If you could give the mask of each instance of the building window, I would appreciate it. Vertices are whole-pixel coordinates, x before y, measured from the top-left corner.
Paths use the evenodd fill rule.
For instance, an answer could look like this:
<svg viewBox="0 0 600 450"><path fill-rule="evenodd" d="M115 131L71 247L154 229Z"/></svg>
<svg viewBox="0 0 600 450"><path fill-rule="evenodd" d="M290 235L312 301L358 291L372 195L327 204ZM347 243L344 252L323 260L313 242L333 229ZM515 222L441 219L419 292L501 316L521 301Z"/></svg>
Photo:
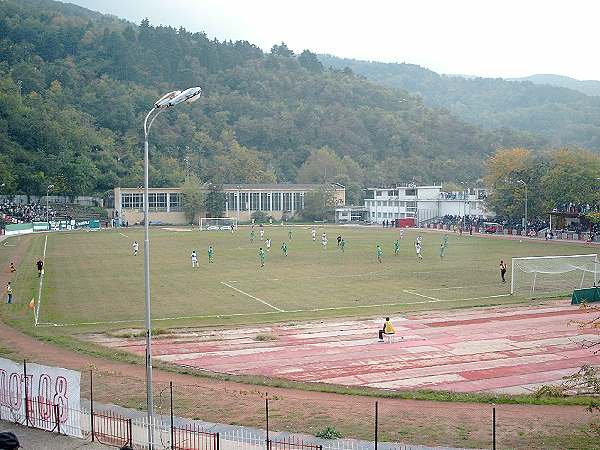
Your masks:
<svg viewBox="0 0 600 450"><path fill-rule="evenodd" d="M275 192L277 193L272 193L272 200L273 206L272 210L275 211L281 211L281 193L279 192Z"/></svg>
<svg viewBox="0 0 600 450"><path fill-rule="evenodd" d="M149 193L149 209L153 211L166 211L167 203L167 193Z"/></svg>
<svg viewBox="0 0 600 450"><path fill-rule="evenodd" d="M121 196L121 207L124 209L143 209L143 193L122 193Z"/></svg>
<svg viewBox="0 0 600 450"><path fill-rule="evenodd" d="M283 210L286 211L291 211L291 193L283 193Z"/></svg>
<svg viewBox="0 0 600 450"><path fill-rule="evenodd" d="M377 201L377 206L382 206L382 201Z"/></svg>
<svg viewBox="0 0 600 450"><path fill-rule="evenodd" d="M416 208L417 206L417 202L411 201L413 202L406 202L406 207L412 208Z"/></svg>
<svg viewBox="0 0 600 450"><path fill-rule="evenodd" d="M388 197L394 196L395 194L394 195L395 191L393 190L389 190L388 193Z"/></svg>
<svg viewBox="0 0 600 450"><path fill-rule="evenodd" d="M269 211L269 200L270 194L266 193L262 193L260 194L261 198L261 210L264 211Z"/></svg>
<svg viewBox="0 0 600 450"><path fill-rule="evenodd" d="M382 191L376 191L376 196L382 196Z"/></svg>
<svg viewBox="0 0 600 450"><path fill-rule="evenodd" d="M304 209L303 200L303 194L299 193L294 193L294 209L296 210L300 210Z"/></svg>
<svg viewBox="0 0 600 450"><path fill-rule="evenodd" d="M377 215L378 218L381 218L382 217L382 213L380 212L378 212Z"/></svg>
<svg viewBox="0 0 600 450"><path fill-rule="evenodd" d="M257 211L259 206L259 193L250 193L250 210L255 211Z"/></svg>
<svg viewBox="0 0 600 450"><path fill-rule="evenodd" d="M172 212L179 212L183 210L183 194L179 193L170 193L169 196L169 210Z"/></svg>
<svg viewBox="0 0 600 450"><path fill-rule="evenodd" d="M237 193L232 192L228 192L226 197L227 201L227 208L230 210L237 210L236 200L237 198Z"/></svg>
<svg viewBox="0 0 600 450"><path fill-rule="evenodd" d="M405 195L408 196L416 196L416 189L406 189L405 191Z"/></svg>
<svg viewBox="0 0 600 450"><path fill-rule="evenodd" d="M241 194L240 192L240 210L243 211L247 211L249 206L249 194L247 193L242 192Z"/></svg>

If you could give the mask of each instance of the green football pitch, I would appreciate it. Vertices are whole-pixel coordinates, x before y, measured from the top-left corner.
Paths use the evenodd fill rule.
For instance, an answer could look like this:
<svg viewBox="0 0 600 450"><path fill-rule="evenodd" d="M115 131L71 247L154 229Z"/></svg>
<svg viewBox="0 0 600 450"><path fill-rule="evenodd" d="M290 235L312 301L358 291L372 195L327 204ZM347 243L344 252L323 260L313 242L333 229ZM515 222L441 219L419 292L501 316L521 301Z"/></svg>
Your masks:
<svg viewBox="0 0 600 450"><path fill-rule="evenodd" d="M414 245L418 230L405 230L398 257L394 255L394 241L400 236L396 229L345 227L317 227L317 240L313 243L310 226L280 227L265 226L265 238L272 238L272 248L267 254L265 267L261 268L258 250L266 244L260 241L257 226L254 242L250 243L250 229L242 227L235 232L156 228L151 229L151 276L153 317L157 327L230 323L253 323L334 317L390 315L399 312L490 305L528 301L524 297L510 296L510 280L505 284L500 283L499 264L501 259L510 262L512 256L533 256L595 253L597 250L574 244L497 239L448 233L448 247L442 260L439 255L443 233L423 232L423 260L417 261ZM38 319L41 326L64 326L106 329L142 325L144 313L143 228L130 228L117 231L59 233L33 236L15 284L15 291L19 305L14 314L25 314L27 301L41 294ZM33 263L45 253L45 270L42 289ZM190 253L197 250L200 268L192 268ZM215 248L215 262L209 265L207 251L209 244ZM347 243L344 253L338 248L336 238L340 234ZM377 259L376 246L380 242L384 253L381 264ZM135 239L140 243L140 254L134 257L132 245ZM322 231L327 232L328 244L326 250L321 246ZM288 256L284 257L280 248L284 241L288 243ZM292 240L287 238L291 228Z"/></svg>

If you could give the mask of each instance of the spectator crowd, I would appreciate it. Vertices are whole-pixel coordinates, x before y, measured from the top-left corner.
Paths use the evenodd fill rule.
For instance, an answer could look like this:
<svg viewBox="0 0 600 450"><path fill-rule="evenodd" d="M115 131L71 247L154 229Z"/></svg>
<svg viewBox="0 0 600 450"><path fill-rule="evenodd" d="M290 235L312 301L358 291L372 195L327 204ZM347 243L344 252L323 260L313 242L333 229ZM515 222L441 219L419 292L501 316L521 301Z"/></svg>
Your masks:
<svg viewBox="0 0 600 450"><path fill-rule="evenodd" d="M8 200L4 200L0 205L0 220L5 223L24 223L38 221L46 221L46 206L38 203L18 203ZM48 210L48 216L50 220L53 220L55 216L55 212L51 206Z"/></svg>

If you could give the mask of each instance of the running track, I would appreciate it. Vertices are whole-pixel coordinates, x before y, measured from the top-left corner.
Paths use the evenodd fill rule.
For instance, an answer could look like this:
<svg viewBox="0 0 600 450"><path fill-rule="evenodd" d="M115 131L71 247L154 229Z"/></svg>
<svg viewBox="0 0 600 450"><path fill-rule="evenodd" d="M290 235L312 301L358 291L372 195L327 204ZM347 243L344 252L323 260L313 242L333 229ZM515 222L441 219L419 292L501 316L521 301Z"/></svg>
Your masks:
<svg viewBox="0 0 600 450"><path fill-rule="evenodd" d="M565 301L532 306L484 308L465 311L436 312L392 318L398 332L396 342L383 344L377 341L376 332L384 319L331 321L232 329L227 331L181 330L154 338L153 353L156 359L181 365L230 374L252 374L309 382L318 382L392 389L424 388L465 392L486 391L509 393L529 392L544 384L559 382L562 376L571 374L584 364L600 365L600 354L594 355L590 349L582 348L582 341L600 340L599 330L582 330L569 322L592 316ZM128 339L94 335L88 337L104 345L144 355L144 339ZM279 339L271 341L256 341L255 336L260 333L273 333Z"/></svg>

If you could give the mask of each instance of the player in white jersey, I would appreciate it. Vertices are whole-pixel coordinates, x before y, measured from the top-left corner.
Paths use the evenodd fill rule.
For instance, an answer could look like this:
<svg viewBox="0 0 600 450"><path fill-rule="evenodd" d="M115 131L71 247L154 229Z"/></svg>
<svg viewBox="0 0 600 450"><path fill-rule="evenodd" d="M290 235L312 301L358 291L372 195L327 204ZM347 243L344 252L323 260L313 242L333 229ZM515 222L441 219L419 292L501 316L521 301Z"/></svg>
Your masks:
<svg viewBox="0 0 600 450"><path fill-rule="evenodd" d="M421 235L418 235L416 239L416 242L421 245L422 243L423 238L422 237Z"/></svg>
<svg viewBox="0 0 600 450"><path fill-rule="evenodd" d="M271 238L268 238L266 241L266 247L267 251L270 251L271 245Z"/></svg>
<svg viewBox="0 0 600 450"><path fill-rule="evenodd" d="M322 244L324 249L326 249L327 243L328 242L326 233L323 233L322 236Z"/></svg>
<svg viewBox="0 0 600 450"><path fill-rule="evenodd" d="M260 239L262 242L264 239L264 229L261 228L259 231Z"/></svg>
<svg viewBox="0 0 600 450"><path fill-rule="evenodd" d="M400 231L400 239L403 239L404 235L404 231L402 228Z"/></svg>
<svg viewBox="0 0 600 450"><path fill-rule="evenodd" d="M422 249L421 244L420 242L416 242L415 244L415 248L417 257L418 258L420 262L421 261L423 257L422 256L422 252L421 254Z"/></svg>
<svg viewBox="0 0 600 450"><path fill-rule="evenodd" d="M314 227L313 227L311 231L312 240L315 241L316 241L316 231Z"/></svg>
<svg viewBox="0 0 600 450"><path fill-rule="evenodd" d="M133 241L135 242L132 244L134 255L135 256L137 256L139 249L139 245L137 241Z"/></svg>
<svg viewBox="0 0 600 450"><path fill-rule="evenodd" d="M191 260L193 269L194 268L199 267L198 262L197 254L195 250L193 250L191 254Z"/></svg>

